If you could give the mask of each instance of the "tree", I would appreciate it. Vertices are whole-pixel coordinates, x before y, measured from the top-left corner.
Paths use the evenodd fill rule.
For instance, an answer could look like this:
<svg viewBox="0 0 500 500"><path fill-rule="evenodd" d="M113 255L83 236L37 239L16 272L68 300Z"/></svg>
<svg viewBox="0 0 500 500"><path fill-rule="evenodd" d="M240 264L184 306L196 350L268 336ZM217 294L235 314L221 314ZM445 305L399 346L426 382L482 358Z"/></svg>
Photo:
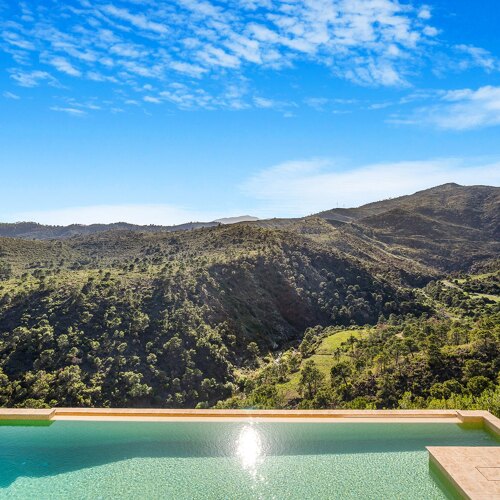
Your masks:
<svg viewBox="0 0 500 500"><path fill-rule="evenodd" d="M12 275L12 267L9 263L2 260L0 260L0 281L9 279Z"/></svg>
<svg viewBox="0 0 500 500"><path fill-rule="evenodd" d="M300 353L296 351L292 351L289 356L288 359L288 368L291 373L294 373L298 371L300 367L301 361L301 357Z"/></svg>
<svg viewBox="0 0 500 500"><path fill-rule="evenodd" d="M331 380L332 386L338 385L341 383L347 385L347 380L351 373L352 372L351 367L346 361L341 361L332 366L331 371Z"/></svg>
<svg viewBox="0 0 500 500"><path fill-rule="evenodd" d="M324 380L324 375L316 366L313 360L308 360L305 365L300 374L299 389L301 393L306 399L313 399L317 392L322 385Z"/></svg>
<svg viewBox="0 0 500 500"><path fill-rule="evenodd" d="M478 396L485 390L490 387L491 381L486 377L480 375L471 378L467 383L467 390L474 396Z"/></svg>
<svg viewBox="0 0 500 500"><path fill-rule="evenodd" d="M250 355L254 360L260 355L260 351L258 345L254 342L250 342L247 347L247 349Z"/></svg>

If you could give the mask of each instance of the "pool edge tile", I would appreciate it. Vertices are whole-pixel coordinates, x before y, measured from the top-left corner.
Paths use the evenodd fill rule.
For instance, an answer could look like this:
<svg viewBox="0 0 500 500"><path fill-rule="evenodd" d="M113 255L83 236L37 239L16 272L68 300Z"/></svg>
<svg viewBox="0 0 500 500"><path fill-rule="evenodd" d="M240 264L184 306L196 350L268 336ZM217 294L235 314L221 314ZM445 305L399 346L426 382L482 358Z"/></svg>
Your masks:
<svg viewBox="0 0 500 500"><path fill-rule="evenodd" d="M500 499L500 482L489 480L480 472L479 468L493 468L500 467L500 447L493 446L487 447L463 447L457 446L435 447L429 446L427 449L429 453L429 460L446 478L456 489L457 493L464 498L472 500L496 500Z"/></svg>

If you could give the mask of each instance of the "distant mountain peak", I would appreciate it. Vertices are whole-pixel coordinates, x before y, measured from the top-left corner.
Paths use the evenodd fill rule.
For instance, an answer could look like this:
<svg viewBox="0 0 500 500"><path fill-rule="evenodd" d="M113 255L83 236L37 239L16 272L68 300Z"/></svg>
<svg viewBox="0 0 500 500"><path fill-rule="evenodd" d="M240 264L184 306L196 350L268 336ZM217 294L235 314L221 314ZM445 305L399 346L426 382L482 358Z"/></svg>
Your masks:
<svg viewBox="0 0 500 500"><path fill-rule="evenodd" d="M217 219L213 222L217 222L223 224L232 224L242 222L251 222L259 220L259 218L257 217L252 216L248 215L243 215L241 216L229 217Z"/></svg>

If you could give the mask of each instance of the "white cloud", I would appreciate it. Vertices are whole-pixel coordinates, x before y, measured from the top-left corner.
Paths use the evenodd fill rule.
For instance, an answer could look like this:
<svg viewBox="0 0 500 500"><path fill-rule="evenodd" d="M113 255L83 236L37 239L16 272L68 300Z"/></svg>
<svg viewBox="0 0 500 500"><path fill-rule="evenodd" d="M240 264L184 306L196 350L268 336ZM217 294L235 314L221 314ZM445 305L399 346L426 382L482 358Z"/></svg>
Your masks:
<svg viewBox="0 0 500 500"><path fill-rule="evenodd" d="M427 26L423 28L423 33L428 36L431 37L437 36L439 34L439 30L436 28L432 26Z"/></svg>
<svg viewBox="0 0 500 500"><path fill-rule="evenodd" d="M173 69L181 73L183 73L193 77L199 77L208 71L207 69L197 65L184 62L179 62L175 61L169 66Z"/></svg>
<svg viewBox="0 0 500 500"><path fill-rule="evenodd" d="M139 48L136 44L126 43L118 43L110 47L110 52L119 56L130 58L143 58L148 55L148 51L142 49L139 45Z"/></svg>
<svg viewBox="0 0 500 500"><path fill-rule="evenodd" d="M239 207L232 207L231 212L220 212L168 204L109 204L69 207L61 209L11 213L3 217L8 221L32 221L57 225L126 222L140 224L172 225L195 221L211 221L239 213L250 213L261 218L274 217L298 217L337 207L352 207L375 201L408 194L449 182L454 182L464 185L500 185L500 158L459 159L455 158L445 158L416 161L386 162L349 167L329 159L320 159L286 162L266 169L250 177L239 186L234 186L244 195L237 198Z"/></svg>
<svg viewBox="0 0 500 500"><path fill-rule="evenodd" d="M193 95L200 89L212 95L212 106L246 107L252 103L252 94L238 100L225 98L229 81L247 79L247 70L256 66L270 69L289 67L302 60L331 68L333 74L366 85L404 85L413 59L419 58L434 29L427 24L427 9L403 5L396 0L295 0L289 3L278 0L240 0L236 2L219 2L204 0L181 0L171 2L133 1L126 7L116 5L107 0L80 1L77 8L61 1L51 10L35 9L27 15L24 8L8 25L6 43L0 46L20 64L32 66L37 58L65 74L111 85L127 85L136 91L147 78L163 88L177 82L187 85ZM25 69L15 69L19 85L34 86L43 82L43 77L34 75L30 78Z"/></svg>
<svg viewBox="0 0 500 500"><path fill-rule="evenodd" d="M228 68L236 68L240 66L241 60L236 56L231 54L220 48L211 46L207 46L200 50L197 55L200 61L202 61L210 67L213 66L218 66Z"/></svg>
<svg viewBox="0 0 500 500"><path fill-rule="evenodd" d="M409 117L395 117L392 121L396 123L411 124L431 124L441 129L454 130L466 130L491 126L500 125L500 86L486 86L475 89L464 89L441 92L440 100L436 105L419 108Z"/></svg>
<svg viewBox="0 0 500 500"><path fill-rule="evenodd" d="M160 98L152 96L146 96L142 99L146 102L151 103L158 104L162 102Z"/></svg>
<svg viewBox="0 0 500 500"><path fill-rule="evenodd" d="M34 44L29 41L24 39L17 33L6 31L1 32L1 37L8 43L20 49L29 50L34 50L35 48Z"/></svg>
<svg viewBox="0 0 500 500"><path fill-rule="evenodd" d="M144 14L134 14L123 8L118 8L112 5L105 5L102 9L105 13L109 14L121 20L128 22L137 28L154 32L158 34L165 34L168 30L166 26L160 23L149 20Z"/></svg>
<svg viewBox="0 0 500 500"><path fill-rule="evenodd" d="M473 45L460 44L454 46L455 50L467 57L458 62L459 69L465 70L471 67L479 67L484 69L489 72L500 68L500 61L488 51L482 48L473 46Z"/></svg>
<svg viewBox="0 0 500 500"><path fill-rule="evenodd" d="M72 207L56 210L21 212L11 214L7 219L11 221L32 221L46 224L57 225L107 223L122 222L141 224L172 225L195 221L207 222L220 218L222 214L196 211L167 204L124 204L122 205L101 205Z"/></svg>
<svg viewBox="0 0 500 500"><path fill-rule="evenodd" d="M11 77L14 80L21 86L26 87L35 87L39 85L42 81L47 81L53 85L57 82L50 74L44 71L38 70L32 71L16 71L12 72Z"/></svg>
<svg viewBox="0 0 500 500"><path fill-rule="evenodd" d="M48 63L54 67L59 71L74 77L79 77L83 73L76 68L66 59L62 57L54 57L50 59L49 58Z"/></svg>
<svg viewBox="0 0 500 500"><path fill-rule="evenodd" d="M73 107L64 107L54 106L50 108L52 111L61 112L71 115L76 116L82 116L86 114L84 110Z"/></svg>
<svg viewBox="0 0 500 500"><path fill-rule="evenodd" d="M276 105L275 101L272 100L267 98L259 97L254 97L254 102L257 107L267 109L275 107Z"/></svg>
<svg viewBox="0 0 500 500"><path fill-rule="evenodd" d="M2 94L4 98L14 100L19 100L20 98L21 97L16 94L12 93L13 92L4 91Z"/></svg>
<svg viewBox="0 0 500 500"><path fill-rule="evenodd" d="M419 18L427 20L431 18L432 17L430 7L426 5L424 5L419 9L418 16Z"/></svg>
<svg viewBox="0 0 500 500"><path fill-rule="evenodd" d="M468 161L450 158L442 159L370 164L347 169L331 160L325 159L317 159L287 162L262 171L246 180L240 187L244 194L261 202L262 209L253 213L259 216L269 217L278 216L301 216L336 207L347 207L358 206L369 202L412 193L419 190L450 182L454 182L465 185L478 184L500 185L500 159L488 162L477 160Z"/></svg>

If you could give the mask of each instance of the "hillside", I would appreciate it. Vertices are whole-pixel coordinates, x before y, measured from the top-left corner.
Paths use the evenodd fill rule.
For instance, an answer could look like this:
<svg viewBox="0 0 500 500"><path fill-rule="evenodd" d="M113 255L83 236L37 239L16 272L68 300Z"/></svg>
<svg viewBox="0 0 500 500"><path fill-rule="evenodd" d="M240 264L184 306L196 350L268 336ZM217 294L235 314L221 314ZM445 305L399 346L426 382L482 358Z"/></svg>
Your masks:
<svg viewBox="0 0 500 500"><path fill-rule="evenodd" d="M440 294L422 291L437 279L464 279L447 272L499 267L494 259L498 255L497 220L498 188L443 186L407 197L383 202L375 209L364 209L364 216L343 224L322 215L307 218L220 224L191 231L172 231L123 227L54 239L0 238L0 405L196 406L211 406L241 390L240 374L255 368L267 354L274 356L312 340L311 333L350 328L364 333L387 321L443 314ZM485 282L467 282L467 293L497 296L496 278ZM373 404L394 406L394 399L379 400Z"/></svg>
<svg viewBox="0 0 500 500"><path fill-rule="evenodd" d="M425 314L420 317L396 317L380 321L374 326L311 328L306 331L302 342L277 355L260 358L253 368L239 371L239 391L217 407L304 408L331 408L368 409L401 407L405 409L424 408L447 408L486 409L500 416L500 275L498 271L458 279L433 282L418 292L428 304L432 304L435 313L430 317Z"/></svg>
<svg viewBox="0 0 500 500"><path fill-rule="evenodd" d="M318 213L321 218L343 222L367 221L383 214L387 214L394 210L401 210L411 213L425 215L436 220L446 220L450 223L483 230L488 234L498 234L500 219L498 213L500 198L500 188L489 186L462 186L453 183L449 183L412 194L400 197L367 204L360 207L345 209L340 208ZM374 220L382 220L382 217Z"/></svg>
<svg viewBox="0 0 500 500"><path fill-rule="evenodd" d="M337 226L341 223L340 229L342 236L348 238L355 234L383 246L393 254L408 258L442 272L459 271L467 271L472 265L497 257L500 251L500 188L487 186L460 186L456 184L447 184L406 196L374 203L351 209L336 209L320 213L317 216L330 222Z"/></svg>
<svg viewBox="0 0 500 500"><path fill-rule="evenodd" d="M427 277L445 272L470 270L471 266L494 259L500 253L500 188L487 186L460 186L456 184L446 184L410 195L368 204L357 208L335 209L319 213L311 217L292 219L277 219L259 220L250 216L231 217L210 222L192 222L175 226L143 226L124 223L62 226L49 226L28 222L9 224L0 224L0 237L46 240L65 239L111 232L157 233L196 230L227 224L241 223L268 229L297 233L363 260L367 266L383 268L384 274L395 269L407 276L412 284L423 283Z"/></svg>

